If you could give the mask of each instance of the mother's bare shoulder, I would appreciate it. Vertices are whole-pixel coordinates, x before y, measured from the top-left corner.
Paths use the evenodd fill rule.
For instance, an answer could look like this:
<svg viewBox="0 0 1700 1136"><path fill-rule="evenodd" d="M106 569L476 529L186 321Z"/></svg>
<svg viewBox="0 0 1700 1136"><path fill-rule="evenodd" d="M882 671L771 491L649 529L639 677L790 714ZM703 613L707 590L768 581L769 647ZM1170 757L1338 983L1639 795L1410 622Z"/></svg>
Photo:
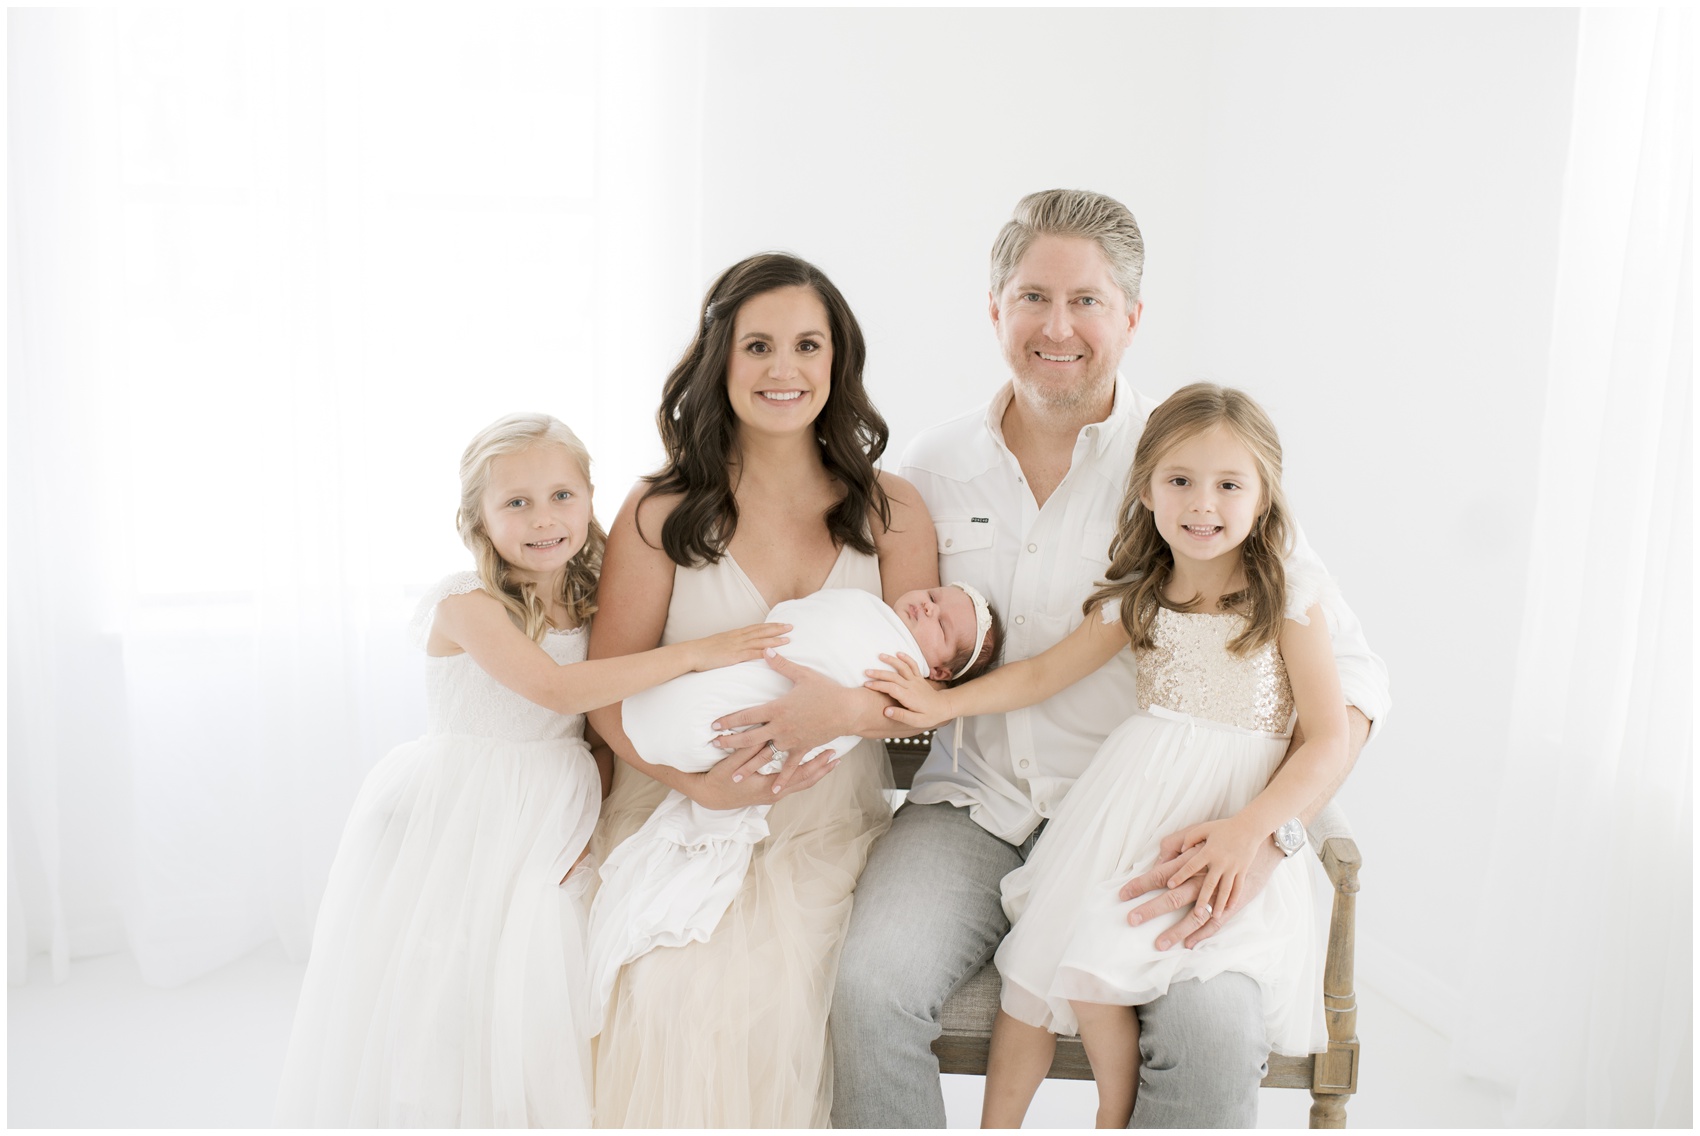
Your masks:
<svg viewBox="0 0 1700 1136"><path fill-rule="evenodd" d="M609 534L612 541L618 532L623 541L633 538L642 546L661 553L661 530L666 521L683 499L683 494L651 492L651 482L640 478L629 491L619 510Z"/></svg>
<svg viewBox="0 0 1700 1136"><path fill-rule="evenodd" d="M900 534L924 528L930 537L932 523L929 511L919 492L912 483L898 475L881 470L875 472L879 483L886 495L891 507L891 520L889 526L884 526L887 533ZM873 518L873 523L877 542L882 526L876 512Z"/></svg>

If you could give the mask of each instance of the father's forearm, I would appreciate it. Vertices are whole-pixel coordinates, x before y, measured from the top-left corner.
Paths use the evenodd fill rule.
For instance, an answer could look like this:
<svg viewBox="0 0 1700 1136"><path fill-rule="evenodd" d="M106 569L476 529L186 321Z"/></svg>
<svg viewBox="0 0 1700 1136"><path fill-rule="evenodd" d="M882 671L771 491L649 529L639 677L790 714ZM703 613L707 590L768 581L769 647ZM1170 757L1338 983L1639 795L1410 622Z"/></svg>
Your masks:
<svg viewBox="0 0 1700 1136"><path fill-rule="evenodd" d="M1348 731L1347 755L1346 760L1338 775L1299 815L1302 822L1308 827L1344 784L1368 738L1371 728L1371 721L1355 706L1347 706L1346 711ZM1303 742L1303 732L1295 726L1293 738L1286 755L1290 757Z"/></svg>

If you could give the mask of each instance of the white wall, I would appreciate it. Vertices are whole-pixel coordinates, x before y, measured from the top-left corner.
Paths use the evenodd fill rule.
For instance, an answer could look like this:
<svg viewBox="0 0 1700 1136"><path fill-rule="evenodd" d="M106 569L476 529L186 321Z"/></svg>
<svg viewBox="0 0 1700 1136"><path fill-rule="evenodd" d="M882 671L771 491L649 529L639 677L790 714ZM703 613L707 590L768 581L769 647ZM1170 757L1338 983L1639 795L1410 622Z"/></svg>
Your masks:
<svg viewBox="0 0 1700 1136"><path fill-rule="evenodd" d="M413 485L404 501L311 523L382 563L408 530L428 525L445 560L459 555L446 521L451 456L480 422L525 404L560 412L591 434L605 519L656 453L649 424L665 368L688 336L694 298L718 269L758 249L787 247L823 265L850 298L870 339L870 388L894 430L888 466L920 428L985 399L1003 377L986 314L986 259L993 235L1022 193L1059 185L1097 188L1129 203L1147 231L1146 313L1125 370L1153 395L1201 376L1249 388L1267 403L1287 438L1289 488L1312 540L1339 577L1393 674L1396 709L1345 792L1366 856L1361 972L1425 1012L1454 998L1479 881L1473 867L1500 783L1549 325L1577 14L1568 10L676 10L598 15L593 26L554 11L502 9L487 19L291 13L126 17L114 33L162 90L160 132L142 152L182 151L209 172L160 246L107 250L113 272L149 282L173 260L206 261L182 296L161 291L157 356L124 393L168 424L183 419L155 388L193 363L221 390L225 350L277 357L253 373L252 415L271 417L275 390L300 395L303 376L350 404L348 436L374 439L346 493ZM419 718L413 675L388 672L405 614L398 602L357 716L388 745ZM187 444L137 447L135 532L164 531L146 505L173 492L178 465L203 453ZM251 323L201 319L201 302L294 286L308 312L255 310ZM598 206L594 250L562 266L575 212L590 197ZM150 169L125 198L132 239L169 179ZM325 856L360 770L348 768L325 810ZM45 295L13 242L14 310ZM330 590L362 574L304 537ZM264 449L221 434L240 488ZM324 604L299 587L300 643L311 645ZM27 229L42 264L73 264L38 224ZM55 371L13 366L13 391L60 381ZM283 460L271 480L341 476ZM345 631L350 670L365 668L363 632ZM237 212L255 239L231 242L218 218ZM71 297L59 310L66 327L96 326ZM409 554L405 566L429 576L455 564ZM301 231L315 237L309 256L285 255ZM81 840L82 821L66 820L62 845ZM60 12L12 23L59 26ZM13 116L45 112L14 96Z"/></svg>
<svg viewBox="0 0 1700 1136"><path fill-rule="evenodd" d="M1158 395L1200 377L1248 388L1266 403L1284 433L1290 491L1310 538L1336 573L1392 673L1397 708L1344 792L1365 856L1360 973L1437 1018L1457 996L1480 875L1475 866L1499 787L1548 338L1577 15L1560 11L749 11L706 14L701 237L704 276L759 248L787 248L821 264L847 294L870 340L869 386L894 430L890 466L917 430L984 399L1004 377L984 309L990 241L1019 195L1048 186L1092 187L1123 199L1141 220L1148 246L1145 320L1123 367L1140 388Z"/></svg>

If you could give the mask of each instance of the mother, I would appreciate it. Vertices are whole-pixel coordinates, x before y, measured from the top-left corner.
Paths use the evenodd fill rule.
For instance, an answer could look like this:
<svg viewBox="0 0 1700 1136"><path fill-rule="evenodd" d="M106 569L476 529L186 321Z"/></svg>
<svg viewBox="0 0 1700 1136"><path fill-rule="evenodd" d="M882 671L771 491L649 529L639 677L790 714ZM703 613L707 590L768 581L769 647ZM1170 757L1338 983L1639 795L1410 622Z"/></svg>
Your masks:
<svg viewBox="0 0 1700 1136"><path fill-rule="evenodd" d="M938 584L934 528L914 487L873 467L886 445L887 428L863 388L864 342L843 296L818 269L792 256L763 253L723 272L706 296L697 335L666 381L656 421L668 456L662 469L633 488L609 533L590 657L620 655L761 620L771 605L830 587L857 587L892 599L906 591ZM591 714L594 726L622 758L597 838L602 855L637 829L670 787L713 809L772 802L769 839L757 846L744 886L708 942L650 952L620 972L596 1053L596 1124L605 1127L826 1127L832 1101L826 1018L852 890L872 841L889 825L888 766L878 746L859 745L833 762L819 759L766 777L756 772L773 751L729 758L702 775L649 764L631 749L616 705ZM838 695L834 716L853 715L862 732L875 736L884 728L877 696L859 690Z"/></svg>

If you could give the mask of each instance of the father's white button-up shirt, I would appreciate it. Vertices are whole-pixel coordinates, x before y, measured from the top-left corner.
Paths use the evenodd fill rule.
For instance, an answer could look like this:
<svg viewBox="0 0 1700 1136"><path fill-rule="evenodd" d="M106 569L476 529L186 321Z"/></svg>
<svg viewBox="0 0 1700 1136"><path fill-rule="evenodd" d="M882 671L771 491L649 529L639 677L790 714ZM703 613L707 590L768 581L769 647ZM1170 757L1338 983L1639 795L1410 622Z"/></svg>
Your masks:
<svg viewBox="0 0 1700 1136"><path fill-rule="evenodd" d="M1113 411L1105 421L1084 427L1077 438L1069 472L1041 508L1026 485L1020 465L1005 443L1000 423L1014 393L1009 383L986 406L921 433L904 454L901 474L918 488L936 524L942 581L964 580L983 592L1004 618L1006 662L1033 657L1058 642L1083 621L1082 604L1105 577L1116 518L1140 434L1157 401L1138 393L1118 374ZM981 826L1008 842L1020 843L1056 808L1108 734L1136 709L1134 656L1126 648L1100 669L1031 708L966 719L957 770L952 769L952 726L941 728L909 794L910 801L964 805ZM1343 601L1325 602L1345 697L1377 725L1387 712L1389 697L1385 666L1369 649L1356 618ZM1315 558L1300 533L1294 558Z"/></svg>

